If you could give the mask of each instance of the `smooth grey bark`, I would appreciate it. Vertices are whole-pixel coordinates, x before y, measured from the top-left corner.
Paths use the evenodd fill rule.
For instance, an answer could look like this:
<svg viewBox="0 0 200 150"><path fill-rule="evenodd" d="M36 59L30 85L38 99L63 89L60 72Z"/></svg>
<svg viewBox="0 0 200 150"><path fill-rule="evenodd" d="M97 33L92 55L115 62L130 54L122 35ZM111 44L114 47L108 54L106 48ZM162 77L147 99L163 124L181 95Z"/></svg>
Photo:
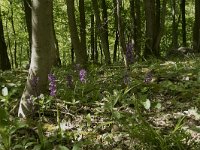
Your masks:
<svg viewBox="0 0 200 150"><path fill-rule="evenodd" d="M31 98L32 95L36 97L40 95L41 93L45 93L47 91L48 79L48 75L50 71L52 65L51 54L55 52L53 40L54 41L52 26L53 28L52 21L53 1L51 0L34 0L32 4L32 47L31 62L30 66L27 80L23 94L20 103L18 114L19 117L27 118L33 116L35 112L34 102Z"/></svg>

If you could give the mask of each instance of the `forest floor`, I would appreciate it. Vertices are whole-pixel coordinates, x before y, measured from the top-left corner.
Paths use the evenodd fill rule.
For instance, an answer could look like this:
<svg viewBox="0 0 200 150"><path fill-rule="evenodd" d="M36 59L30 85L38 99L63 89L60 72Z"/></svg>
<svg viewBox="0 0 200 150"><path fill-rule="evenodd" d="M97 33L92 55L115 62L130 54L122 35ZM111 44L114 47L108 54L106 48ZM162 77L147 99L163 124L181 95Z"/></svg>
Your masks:
<svg viewBox="0 0 200 150"><path fill-rule="evenodd" d="M166 61L154 60L132 64L129 71L128 71L118 64L107 66L102 66L90 65L83 78L80 82L79 71L76 67L70 67L54 68L52 73L56 78L56 96L50 96L46 93L33 97L35 104L40 106L33 119L22 120L17 117L17 110L19 102L26 80L27 70L15 70L4 72L0 72L0 86L2 90L0 94L0 150L9 149L15 150L30 149L81 150L102 150L106 149L119 150L181 150L200 149L200 113L198 109L200 108L200 61L198 57L186 57L180 60Z"/></svg>

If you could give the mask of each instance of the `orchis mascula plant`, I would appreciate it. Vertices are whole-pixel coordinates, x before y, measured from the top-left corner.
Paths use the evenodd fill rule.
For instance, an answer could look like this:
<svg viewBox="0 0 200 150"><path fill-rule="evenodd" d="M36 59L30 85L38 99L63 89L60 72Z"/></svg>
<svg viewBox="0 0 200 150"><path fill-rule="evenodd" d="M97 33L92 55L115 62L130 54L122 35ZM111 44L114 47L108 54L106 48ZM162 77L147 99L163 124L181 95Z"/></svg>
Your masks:
<svg viewBox="0 0 200 150"><path fill-rule="evenodd" d="M83 83L87 82L86 81L86 77L87 73L85 69L81 69L79 72L80 81Z"/></svg>
<svg viewBox="0 0 200 150"><path fill-rule="evenodd" d="M48 78L50 83L49 84L50 95L52 96L56 96L56 77L52 74L48 74Z"/></svg>

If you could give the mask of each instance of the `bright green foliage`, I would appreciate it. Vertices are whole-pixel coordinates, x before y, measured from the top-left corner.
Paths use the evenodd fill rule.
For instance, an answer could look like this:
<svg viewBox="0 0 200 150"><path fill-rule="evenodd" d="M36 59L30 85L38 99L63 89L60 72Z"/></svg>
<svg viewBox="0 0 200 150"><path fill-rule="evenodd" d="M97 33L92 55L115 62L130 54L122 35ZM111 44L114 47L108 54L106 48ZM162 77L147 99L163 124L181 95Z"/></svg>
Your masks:
<svg viewBox="0 0 200 150"><path fill-rule="evenodd" d="M1 108L0 111L0 149L57 149L64 150L71 149L75 150L84 149L106 149L110 148L129 149L151 149L166 150L170 149L174 150L191 149L199 149L200 144L195 136L195 133L199 138L199 128L197 123L200 115L198 110L200 97L199 92L200 87L199 82L199 60L195 57L179 61L162 61L152 60L152 62L145 62L132 65L128 73L122 66L116 65L99 67L94 65L89 66L87 70L86 82L81 82L79 78L79 71L70 67L57 69L53 69L52 72L56 77L56 84L57 89L56 96L49 96L45 93L36 98L33 97L35 104L39 109L35 116L35 120L20 121L13 112L14 108L17 103L16 98L20 98L21 85L24 81L25 74L19 71L5 72L2 77L1 88L4 91L0 98L4 99L7 98L8 103L4 100L0 101L1 106L6 106L7 110ZM66 75L71 75L73 78L73 86L67 86L66 81ZM14 80L19 81L13 86L9 86ZM128 79L129 83L124 83L124 78ZM8 87L8 96L5 91L5 87ZM145 79L150 73L151 71L151 78ZM17 72L18 75L14 76L12 74ZM15 92L9 96L12 90Z"/></svg>

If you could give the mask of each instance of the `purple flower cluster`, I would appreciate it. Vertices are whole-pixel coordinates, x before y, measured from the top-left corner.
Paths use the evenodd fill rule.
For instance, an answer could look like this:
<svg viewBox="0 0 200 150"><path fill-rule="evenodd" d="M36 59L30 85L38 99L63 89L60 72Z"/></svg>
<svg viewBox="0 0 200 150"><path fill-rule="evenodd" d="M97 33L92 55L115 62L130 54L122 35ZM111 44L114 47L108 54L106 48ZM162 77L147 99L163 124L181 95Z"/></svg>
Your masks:
<svg viewBox="0 0 200 150"><path fill-rule="evenodd" d="M133 49L134 47L132 43L130 41L128 44L127 42L126 49L126 59L128 63L128 64L132 64L134 60L132 59L134 59L133 54Z"/></svg>
<svg viewBox="0 0 200 150"><path fill-rule="evenodd" d="M83 83L87 82L86 81L86 77L87 73L85 69L81 69L79 72L80 81Z"/></svg>
<svg viewBox="0 0 200 150"><path fill-rule="evenodd" d="M52 74L48 74L48 78L50 83L49 84L50 95L52 96L56 96L56 77Z"/></svg>

